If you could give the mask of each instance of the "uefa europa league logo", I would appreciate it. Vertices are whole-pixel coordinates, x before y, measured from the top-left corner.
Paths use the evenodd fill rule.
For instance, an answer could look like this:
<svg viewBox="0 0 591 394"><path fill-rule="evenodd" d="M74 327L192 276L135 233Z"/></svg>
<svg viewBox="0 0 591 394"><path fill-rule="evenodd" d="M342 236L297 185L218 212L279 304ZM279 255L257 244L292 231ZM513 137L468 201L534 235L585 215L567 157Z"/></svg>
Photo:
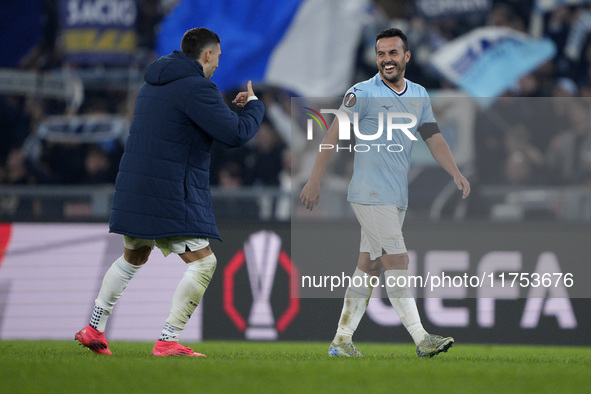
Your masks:
<svg viewBox="0 0 591 394"><path fill-rule="evenodd" d="M273 232L263 230L250 235L244 245L230 260L224 269L224 290L223 295L225 312L239 330L245 334L246 339L257 340L272 340L277 339L278 335L284 332L299 312L299 270L293 265L289 256L281 247L282 243L280 236ZM245 264L252 294L252 302L248 317L244 318L237 309L234 303L235 287L234 279L238 271ZM274 318L270 300L275 280L276 269L279 265L285 272L289 279L289 286L280 286L289 296L289 303L286 309Z"/></svg>
<svg viewBox="0 0 591 394"><path fill-rule="evenodd" d="M253 303L248 320L248 326L245 332L246 338L250 340L273 340L277 338L277 331L271 307L270 299L278 260L281 248L281 238L276 234L269 231L260 231L250 236L248 240L244 245L245 257L249 279L252 292Z"/></svg>

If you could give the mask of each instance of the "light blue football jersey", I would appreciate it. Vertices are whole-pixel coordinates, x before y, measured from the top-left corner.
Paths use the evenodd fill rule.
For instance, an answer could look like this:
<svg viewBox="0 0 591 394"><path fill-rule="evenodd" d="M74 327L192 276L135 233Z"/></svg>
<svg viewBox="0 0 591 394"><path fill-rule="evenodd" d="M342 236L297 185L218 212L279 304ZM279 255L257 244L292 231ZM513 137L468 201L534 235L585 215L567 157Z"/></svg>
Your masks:
<svg viewBox="0 0 591 394"><path fill-rule="evenodd" d="M381 136L374 140L361 139L355 134L355 143L354 172L348 190L348 201L368 205L394 205L401 209L408 209L408 184L407 177L411 163L411 153L413 142L402 130L394 128L388 139L387 126L389 113L403 113L408 115L392 118L391 124L413 124L412 114L417 123L412 127L407 128L408 132L417 138L421 138L417 130L422 124L436 122L425 87L405 79L407 87L399 94L383 82L378 72L372 79L358 83L348 90L339 110L346 112L352 124L357 115L359 133L365 136L377 135L381 118L383 130Z"/></svg>

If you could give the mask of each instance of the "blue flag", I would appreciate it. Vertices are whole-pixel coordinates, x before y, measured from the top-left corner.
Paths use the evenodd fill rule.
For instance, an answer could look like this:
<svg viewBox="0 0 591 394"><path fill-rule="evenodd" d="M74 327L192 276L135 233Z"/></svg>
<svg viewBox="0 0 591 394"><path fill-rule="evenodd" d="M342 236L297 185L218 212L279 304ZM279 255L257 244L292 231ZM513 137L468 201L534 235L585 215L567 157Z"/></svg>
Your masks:
<svg viewBox="0 0 591 394"><path fill-rule="evenodd" d="M534 39L527 35L509 28L495 27L483 27L472 31L456 39L440 48L433 56L431 60L432 65L446 78L474 97L496 97L515 85L521 77L529 73L554 56L556 52L555 44L550 39Z"/></svg>

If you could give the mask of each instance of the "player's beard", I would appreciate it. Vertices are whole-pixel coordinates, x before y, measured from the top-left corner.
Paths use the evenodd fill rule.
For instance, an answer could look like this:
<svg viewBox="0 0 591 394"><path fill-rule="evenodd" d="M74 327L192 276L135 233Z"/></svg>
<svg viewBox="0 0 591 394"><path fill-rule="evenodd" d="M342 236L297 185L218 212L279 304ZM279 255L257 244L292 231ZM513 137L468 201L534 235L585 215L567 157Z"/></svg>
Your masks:
<svg viewBox="0 0 591 394"><path fill-rule="evenodd" d="M406 66L402 66L397 63L393 63L393 64L398 72L391 76L386 75L385 71L385 67L389 64L385 64L381 65L380 72L381 77L385 80L392 83L396 83L401 79L404 74Z"/></svg>

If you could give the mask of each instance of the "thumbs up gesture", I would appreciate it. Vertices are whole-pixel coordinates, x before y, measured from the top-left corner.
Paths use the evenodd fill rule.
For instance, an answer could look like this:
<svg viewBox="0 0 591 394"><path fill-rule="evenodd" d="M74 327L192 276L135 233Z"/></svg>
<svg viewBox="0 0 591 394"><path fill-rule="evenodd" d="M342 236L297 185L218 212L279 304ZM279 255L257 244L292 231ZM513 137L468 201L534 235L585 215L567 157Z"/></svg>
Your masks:
<svg viewBox="0 0 591 394"><path fill-rule="evenodd" d="M252 82L249 80L247 84L247 91L245 91L238 93L236 97L232 102L232 103L237 105L238 107L242 107L246 104L249 97L254 96L255 96L252 86Z"/></svg>

